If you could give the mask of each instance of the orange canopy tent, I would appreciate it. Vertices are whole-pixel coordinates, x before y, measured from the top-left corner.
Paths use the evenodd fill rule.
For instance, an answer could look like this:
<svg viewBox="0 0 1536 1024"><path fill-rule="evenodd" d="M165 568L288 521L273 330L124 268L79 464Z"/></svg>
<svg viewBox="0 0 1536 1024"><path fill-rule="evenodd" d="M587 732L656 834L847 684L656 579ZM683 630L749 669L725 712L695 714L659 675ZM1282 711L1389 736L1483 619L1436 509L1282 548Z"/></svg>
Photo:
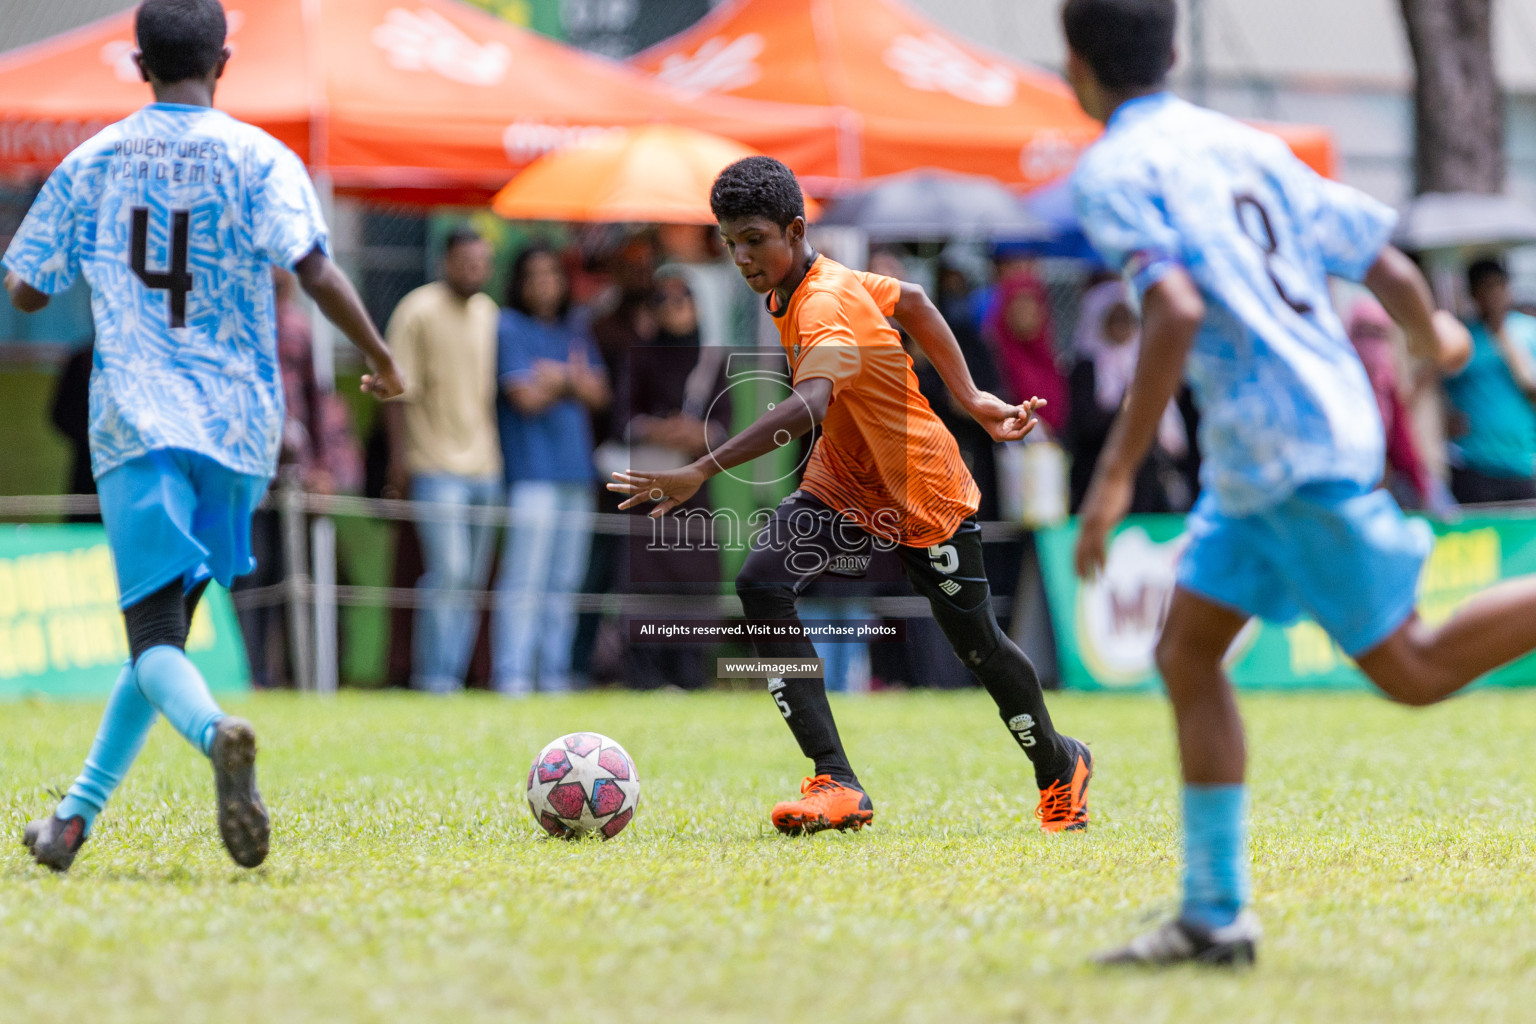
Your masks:
<svg viewBox="0 0 1536 1024"><path fill-rule="evenodd" d="M927 167L988 176L1017 187L1035 187L1065 174L1101 129L1081 111L1067 86L1058 77L963 42L891 0L736 0L719 7L697 25L634 57L633 63L663 81L700 97L722 95L808 105L833 111L841 132L835 158L795 166L813 192L829 192L860 179ZM1304 159L1325 174L1333 169L1332 139L1326 130L1289 126L1279 132Z"/></svg>
<svg viewBox="0 0 1536 1024"><path fill-rule="evenodd" d="M453 0L227 0L234 56L217 91L217 106L269 131L295 150L315 174L328 174L338 191L430 201L485 201L522 167L551 148L613 128L664 121L725 135L798 166L817 166L835 159L835 133L825 112L728 98L698 99L614 62L582 53ZM133 64L132 10L11 53L0 60L0 173L34 177L49 170L78 143L151 99Z"/></svg>

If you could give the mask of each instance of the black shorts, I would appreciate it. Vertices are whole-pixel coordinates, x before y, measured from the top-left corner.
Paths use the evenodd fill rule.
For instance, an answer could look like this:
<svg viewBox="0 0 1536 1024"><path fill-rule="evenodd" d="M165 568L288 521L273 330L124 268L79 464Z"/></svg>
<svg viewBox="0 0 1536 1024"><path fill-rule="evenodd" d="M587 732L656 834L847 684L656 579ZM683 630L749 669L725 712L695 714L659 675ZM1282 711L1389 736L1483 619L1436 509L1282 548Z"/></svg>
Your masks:
<svg viewBox="0 0 1536 1024"><path fill-rule="evenodd" d="M752 547L737 580L758 585L779 583L790 586L798 595L823 575L862 580L883 561L894 557L919 595L960 611L970 611L986 603L990 594L984 567L980 528L974 515L964 520L949 538L926 548L905 546L868 533L852 518L837 511L810 494L798 489L779 504L769 521L753 539Z"/></svg>

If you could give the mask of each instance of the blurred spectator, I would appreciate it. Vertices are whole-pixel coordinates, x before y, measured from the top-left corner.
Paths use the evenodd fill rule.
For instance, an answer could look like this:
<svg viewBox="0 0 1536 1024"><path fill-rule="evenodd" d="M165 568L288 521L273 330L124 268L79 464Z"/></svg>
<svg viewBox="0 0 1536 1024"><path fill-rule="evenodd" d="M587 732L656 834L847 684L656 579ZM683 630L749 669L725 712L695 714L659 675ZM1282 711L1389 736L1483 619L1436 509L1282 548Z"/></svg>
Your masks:
<svg viewBox="0 0 1536 1024"><path fill-rule="evenodd" d="M986 262L975 249L953 244L940 255L935 303L952 330L978 388L1002 396L1005 392L994 355L969 311L983 290L975 286L987 273ZM956 401L933 366L906 340L922 392L956 440L962 457L982 493L977 515L982 520L999 520L998 446ZM987 544L984 548L984 562L994 595L1012 597L1020 578L1020 568L1031 539L1022 536ZM1011 259L1001 264L1014 271L1027 271L1027 264Z"/></svg>
<svg viewBox="0 0 1536 1024"><path fill-rule="evenodd" d="M1536 499L1536 485L1532 479L1536 459L1536 319L1511 310L1509 279L1504 267L1493 260L1479 260L1468 269L1468 286L1478 315L1470 325L1473 341L1472 358L1460 373L1446 378L1445 389L1454 411L1451 436L1452 492L1462 504Z"/></svg>
<svg viewBox="0 0 1536 1024"><path fill-rule="evenodd" d="M653 337L656 329L654 312L650 304L657 264L657 252L653 241L648 235L637 235L627 240L614 256L612 264L613 290L606 303L607 311L599 311L591 326L592 336L609 372L610 380L621 380L630 349ZM599 444L615 437L615 426L610 416L594 416L594 431Z"/></svg>
<svg viewBox="0 0 1536 1024"><path fill-rule="evenodd" d="M296 281L291 273L276 267L273 272L278 364L284 390L285 413L279 457L278 477L282 485L327 494L357 490L361 486L362 458L360 446L351 430L350 417L344 400L320 387L315 377L311 316L296 300ZM280 686L289 679L286 609L280 601L264 600L237 613L255 685L262 687ZM251 548L258 565L253 573L240 578L231 589L236 593L254 591L282 583L286 572L279 512L265 507L253 514Z"/></svg>
<svg viewBox="0 0 1536 1024"><path fill-rule="evenodd" d="M941 314L958 336L963 328L974 337L978 335L976 324L970 315L970 302L974 291L971 278L964 267L952 257L946 256L939 261L934 301Z"/></svg>
<svg viewBox="0 0 1536 1024"><path fill-rule="evenodd" d="M1433 480L1420 455L1400 389L1394 323L1381 305L1372 298L1360 297L1351 309L1346 330L1361 360L1374 391L1386 438L1387 486L1396 493L1409 489L1402 497L1413 499L1402 502L1410 508L1439 504L1435 497L1443 485Z"/></svg>
<svg viewBox="0 0 1536 1024"><path fill-rule="evenodd" d="M523 251L514 265L499 326L497 374L501 389L498 411L512 525L504 542L498 576L492 672L495 689L507 696L524 696L536 690L559 693L571 688L570 669L576 618L572 600L586 572L591 540L595 477L590 413L606 410L612 400L607 371L584 323L571 310L569 279L556 252L538 244Z"/></svg>
<svg viewBox="0 0 1536 1024"><path fill-rule="evenodd" d="M279 465L291 467L289 476L309 491L327 494L356 492L362 488L364 474L362 448L353 430L350 411L344 399L316 381L313 353L312 316L296 299L296 278L287 271L279 268L274 269L274 291L277 320L277 352L284 388L286 412Z"/></svg>
<svg viewBox="0 0 1536 1024"><path fill-rule="evenodd" d="M466 592L484 588L495 528L468 522L462 510L500 505L502 467L495 420L497 303L481 291L489 281L493 265L491 245L470 229L461 228L448 237L441 280L419 287L401 299L389 322L387 338L407 387L402 399L384 406L392 445L388 495L435 504L443 518L427 518L416 524L425 570L416 585L424 600L415 617L412 687L437 694L462 688L479 618L474 600Z"/></svg>
<svg viewBox="0 0 1536 1024"><path fill-rule="evenodd" d="M991 274L989 282L971 292L966 302L965 317L973 328L986 335L988 322L996 315L1002 300L1002 287L1004 282L1015 276L1034 275L1034 263L1029 252L1007 242L993 245L990 255Z"/></svg>
<svg viewBox="0 0 1536 1024"><path fill-rule="evenodd" d="M1096 463L1135 372L1139 353L1139 324L1123 283L1115 278L1095 285L1085 293L1073 345L1074 364L1070 376L1070 415L1064 440L1070 459L1070 508L1075 512L1083 500ZM1154 450L1137 472L1130 512L1139 513L1164 513L1189 509L1193 497L1182 467L1190 452L1189 435L1177 401L1170 403L1160 420Z"/></svg>
<svg viewBox="0 0 1536 1024"><path fill-rule="evenodd" d="M724 348L702 345L697 305L687 277L679 268L665 268L657 273L651 303L657 331L631 353L620 418L632 466L651 469L683 466L728 438L732 407L726 391ZM629 537L628 590L635 593L718 594L722 577L718 539L709 536L710 489L707 485L679 508ZM630 686L641 689L704 687L714 676L703 646L697 644L631 644L628 660Z"/></svg>
<svg viewBox="0 0 1536 1024"><path fill-rule="evenodd" d="M681 464L705 453L710 445L725 440L729 425L729 398L724 396L724 346L704 344L691 275L676 266L659 270L649 301L656 329L643 346L644 359L632 355L629 400L621 433L632 444L655 444L672 451ZM673 359L652 359L660 350L670 350Z"/></svg>
<svg viewBox="0 0 1536 1024"><path fill-rule="evenodd" d="M642 234L629 237L610 259L610 273L614 284L604 310L599 309L590 329L620 400L628 395L627 377L632 349L655 338L655 311L651 303L657 259L656 247L650 236ZM613 679L624 674L623 653L626 642L618 625L595 611L579 615L571 672L578 677ZM609 471L627 466L628 453L621 436L623 412L620 402L592 418L599 478L596 506L600 513L617 513L621 498L601 487ZM624 538L609 532L593 536L591 555L582 591L593 595L612 591L625 550Z"/></svg>
<svg viewBox="0 0 1536 1024"><path fill-rule="evenodd" d="M67 494L96 494L97 490L92 472L89 445L89 384L94 358L94 343L88 343L66 359L57 379L50 415L53 425L69 444L71 451L71 462ZM69 522L84 523L101 522L100 514L78 513L66 517Z"/></svg>
<svg viewBox="0 0 1536 1024"><path fill-rule="evenodd" d="M658 238L665 272L680 274L685 281L697 313L699 341L706 350L732 344L733 300L748 290L734 266L723 258L718 232L714 227L698 225L660 225L658 229Z"/></svg>
<svg viewBox="0 0 1536 1024"><path fill-rule="evenodd" d="M995 302L982 330L997 359L1001 372L1006 400L1021 403L1033 397L1045 399L1047 403L1037 415L1054 437L1065 429L1068 419L1068 403L1066 382L1057 364L1053 326L1047 292L1033 272L1016 269L999 283Z"/></svg>

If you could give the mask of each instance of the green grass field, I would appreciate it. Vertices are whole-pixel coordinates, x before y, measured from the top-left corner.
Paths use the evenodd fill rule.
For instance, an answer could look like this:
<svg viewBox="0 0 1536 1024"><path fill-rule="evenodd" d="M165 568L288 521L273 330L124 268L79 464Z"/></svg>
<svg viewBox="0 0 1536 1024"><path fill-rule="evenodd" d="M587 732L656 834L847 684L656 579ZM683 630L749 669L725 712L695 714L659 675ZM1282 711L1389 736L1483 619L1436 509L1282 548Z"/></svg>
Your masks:
<svg viewBox="0 0 1536 1024"><path fill-rule="evenodd" d="M837 704L848 745L877 804L876 826L861 833L785 840L766 827L769 804L795 790L802 764L770 701L748 695L597 695L523 702L358 695L329 700L264 695L237 704L261 733L263 786L275 820L273 855L261 870L243 873L226 860L213 825L208 769L163 724L68 878L34 867L12 837L0 849L0 984L7 1020L174 1021L867 1021L874 1022L1529 1021L1536 1013L1536 773L1528 758L1536 728L1536 695L1488 691L1418 714L1364 696L1250 697L1257 906L1269 933L1254 973L1108 973L1083 966L1086 954L1144 927L1175 906L1178 850L1173 760L1165 705L1151 697L1057 697L1058 721L1093 744L1098 762L1090 833L1048 837L1034 829L1031 779L984 695L884 695ZM541 840L522 800L528 762L544 741L576 728L604 731L623 742L640 765L644 791L638 821L612 843ZM5 756L4 827L13 838L73 775L97 721L95 704L7 706L0 741Z"/></svg>

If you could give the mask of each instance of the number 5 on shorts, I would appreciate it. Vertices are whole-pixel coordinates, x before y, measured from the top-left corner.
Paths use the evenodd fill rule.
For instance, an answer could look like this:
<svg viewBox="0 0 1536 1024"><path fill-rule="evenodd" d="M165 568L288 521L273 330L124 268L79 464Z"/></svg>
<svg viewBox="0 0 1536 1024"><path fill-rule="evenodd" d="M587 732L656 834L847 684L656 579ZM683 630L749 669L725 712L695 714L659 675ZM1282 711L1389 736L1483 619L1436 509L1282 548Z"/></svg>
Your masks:
<svg viewBox="0 0 1536 1024"><path fill-rule="evenodd" d="M928 551L931 563L936 571L945 574L952 574L959 568L960 562L958 552L955 546L951 544L929 546Z"/></svg>

